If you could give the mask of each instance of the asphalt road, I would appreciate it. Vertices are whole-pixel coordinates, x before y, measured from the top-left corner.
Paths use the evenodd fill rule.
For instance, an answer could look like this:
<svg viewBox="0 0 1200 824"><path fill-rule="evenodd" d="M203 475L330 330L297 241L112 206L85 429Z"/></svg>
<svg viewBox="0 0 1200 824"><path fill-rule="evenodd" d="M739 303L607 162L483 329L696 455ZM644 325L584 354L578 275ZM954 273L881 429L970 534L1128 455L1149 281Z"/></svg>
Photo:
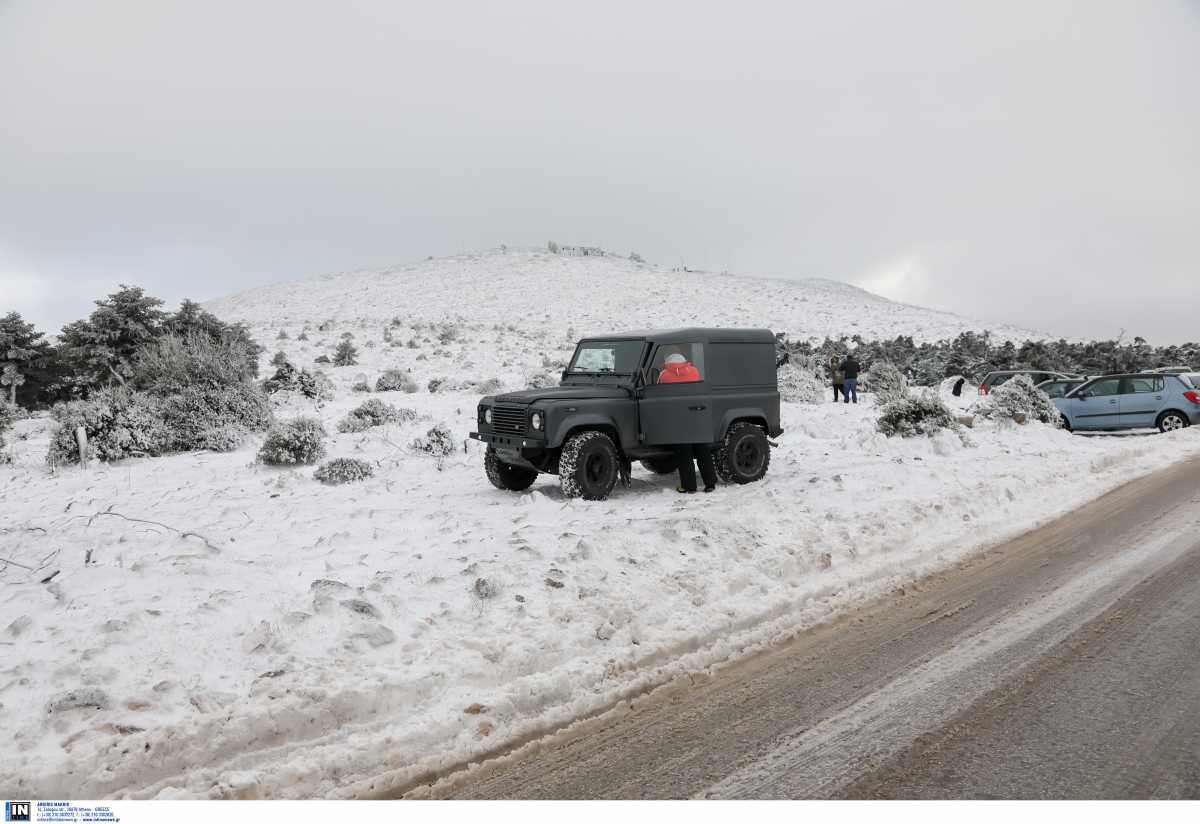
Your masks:
<svg viewBox="0 0 1200 824"><path fill-rule="evenodd" d="M1200 461L1141 478L1062 519L765 653L731 666L700 686L651 694L581 732L559 734L472 774L453 776L433 788L433 796L468 798L1200 798Z"/></svg>

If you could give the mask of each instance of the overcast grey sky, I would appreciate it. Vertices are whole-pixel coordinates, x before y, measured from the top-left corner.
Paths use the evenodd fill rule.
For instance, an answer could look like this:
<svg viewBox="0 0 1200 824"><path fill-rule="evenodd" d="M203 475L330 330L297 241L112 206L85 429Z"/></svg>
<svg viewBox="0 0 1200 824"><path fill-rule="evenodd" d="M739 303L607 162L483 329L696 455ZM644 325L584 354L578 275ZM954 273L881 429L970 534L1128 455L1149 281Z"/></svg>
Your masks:
<svg viewBox="0 0 1200 824"><path fill-rule="evenodd" d="M51 330L83 314L119 281L135 282L170 300L214 297L254 284L496 246L585 241L664 263L786 277L823 276L854 282L893 298L1070 335L1110 338L1123 328L1159 343L1200 338L1200 0L839 2L434 2L242 0L0 0L0 312L16 309Z"/></svg>

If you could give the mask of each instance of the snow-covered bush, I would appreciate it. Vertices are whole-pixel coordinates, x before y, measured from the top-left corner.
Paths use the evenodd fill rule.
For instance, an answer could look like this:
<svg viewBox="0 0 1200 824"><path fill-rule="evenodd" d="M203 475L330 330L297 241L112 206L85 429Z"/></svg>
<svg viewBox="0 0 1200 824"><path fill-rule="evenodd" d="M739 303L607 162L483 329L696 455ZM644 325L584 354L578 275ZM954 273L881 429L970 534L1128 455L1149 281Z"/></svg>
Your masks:
<svg viewBox="0 0 1200 824"><path fill-rule="evenodd" d="M443 457L452 453L455 448L453 435L449 427L443 424L438 424L433 427L423 436L419 437L412 442L411 446L414 450L430 454L439 457Z"/></svg>
<svg viewBox="0 0 1200 824"><path fill-rule="evenodd" d="M388 369L376 380L375 392L394 391L402 391L406 393L414 393L418 391L418 386L410 375L398 369Z"/></svg>
<svg viewBox="0 0 1200 824"><path fill-rule="evenodd" d="M941 430L957 430L959 426L951 410L939 397L932 393L923 392L915 395L909 395L886 404L882 409L877 425L878 431L889 437L897 436L908 437L919 435L932 435Z"/></svg>
<svg viewBox="0 0 1200 824"><path fill-rule="evenodd" d="M373 427L391 423L402 423L411 421L416 418L416 413L413 409L395 407L376 398L372 398L359 405L337 424L338 431L344 433L360 432Z"/></svg>
<svg viewBox="0 0 1200 824"><path fill-rule="evenodd" d="M150 395L132 392L123 386L97 388L88 399L57 404L51 413L57 425L52 434L47 459L51 466L80 462L76 431L81 426L86 432L88 457L104 461L113 461L135 456L157 456L169 451L172 438L162 414L162 400Z"/></svg>
<svg viewBox="0 0 1200 824"><path fill-rule="evenodd" d="M373 468L371 464L363 460L351 458L338 458L325 463L318 467L314 474L315 479L325 484L334 485L356 482L373 476Z"/></svg>
<svg viewBox="0 0 1200 824"><path fill-rule="evenodd" d="M132 367L131 387L158 395L167 395L188 388L216 388L246 383L257 377L259 348L246 336L229 336L215 338L206 332L194 330L184 334L164 334L137 350Z"/></svg>
<svg viewBox="0 0 1200 824"><path fill-rule="evenodd" d="M360 393L371 393L371 388L368 382L365 379L360 381L356 381L351 388L353 392Z"/></svg>
<svg viewBox="0 0 1200 824"><path fill-rule="evenodd" d="M12 427L18 417L17 407L0 398L0 463L7 463L10 459L9 454L3 450L6 441L5 436L6 431Z"/></svg>
<svg viewBox="0 0 1200 824"><path fill-rule="evenodd" d="M169 451L186 451L194 449L212 449L218 451L230 451L239 445L245 434L265 430L272 421L272 411L266 394L254 384L244 383L225 387L208 389L191 387L162 399L159 409L169 434Z"/></svg>
<svg viewBox="0 0 1200 824"><path fill-rule="evenodd" d="M864 373L863 378L867 388L876 395L880 404L886 404L893 401L902 399L908 395L908 389L907 382L902 372L894 365L885 361L877 361Z"/></svg>
<svg viewBox="0 0 1200 824"><path fill-rule="evenodd" d="M813 357L793 356L788 362L777 370L778 387L781 399L787 402L813 404L822 402L825 398L826 382L822 377L822 369Z"/></svg>
<svg viewBox="0 0 1200 824"><path fill-rule="evenodd" d="M344 337L337 347L333 359L334 365L340 367L356 365L358 352L349 338Z"/></svg>
<svg viewBox="0 0 1200 824"><path fill-rule="evenodd" d="M433 378L428 381L427 390L432 394L437 393L441 388L445 380L441 378Z"/></svg>
<svg viewBox="0 0 1200 824"><path fill-rule="evenodd" d="M534 372L527 377L527 387L533 389L539 389L553 387L559 385L560 381L558 376L545 372Z"/></svg>
<svg viewBox="0 0 1200 824"><path fill-rule="evenodd" d="M325 455L324 439L326 434L319 420L307 417L297 418L280 422L271 427L257 457L261 462L273 465L313 464Z"/></svg>
<svg viewBox="0 0 1200 824"><path fill-rule="evenodd" d="M1001 385L992 389L990 393L972 406L972 412L980 418L989 419L1011 419L1018 415L1023 415L1026 420L1035 420L1049 424L1059 425L1062 417L1054 403L1045 392L1037 388L1028 375L1016 375Z"/></svg>
<svg viewBox="0 0 1200 824"><path fill-rule="evenodd" d="M474 386L474 390L481 395L491 395L502 391L504 387L503 382L498 378L491 378L480 382Z"/></svg>

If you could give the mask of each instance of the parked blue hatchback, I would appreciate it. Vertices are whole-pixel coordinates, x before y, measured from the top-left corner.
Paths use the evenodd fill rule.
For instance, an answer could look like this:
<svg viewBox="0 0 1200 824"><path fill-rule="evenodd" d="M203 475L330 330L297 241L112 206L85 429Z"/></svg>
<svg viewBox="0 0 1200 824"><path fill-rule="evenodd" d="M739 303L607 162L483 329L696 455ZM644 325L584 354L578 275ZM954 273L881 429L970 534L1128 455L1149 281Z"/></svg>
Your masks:
<svg viewBox="0 0 1200 824"><path fill-rule="evenodd" d="M1093 378L1054 402L1062 414L1065 428L1078 431L1093 430L1122 430L1157 427L1161 432L1175 431L1200 422L1200 388L1186 375L1155 373L1109 375Z"/></svg>

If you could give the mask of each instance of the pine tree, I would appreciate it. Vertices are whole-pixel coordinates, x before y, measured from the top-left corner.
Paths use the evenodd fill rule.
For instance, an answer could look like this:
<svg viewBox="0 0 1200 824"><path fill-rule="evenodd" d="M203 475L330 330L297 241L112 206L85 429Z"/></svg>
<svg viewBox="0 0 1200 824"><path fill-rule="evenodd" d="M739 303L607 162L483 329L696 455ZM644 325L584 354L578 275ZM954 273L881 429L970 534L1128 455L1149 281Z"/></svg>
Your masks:
<svg viewBox="0 0 1200 824"><path fill-rule="evenodd" d="M120 290L97 302L97 307L86 320L77 321L63 328L61 340L68 357L76 367L76 379L86 386L91 387L115 381L124 385L131 374L133 358L140 347L150 342L162 332L166 315L160 308L162 300L145 295L143 288L122 285Z"/></svg>

